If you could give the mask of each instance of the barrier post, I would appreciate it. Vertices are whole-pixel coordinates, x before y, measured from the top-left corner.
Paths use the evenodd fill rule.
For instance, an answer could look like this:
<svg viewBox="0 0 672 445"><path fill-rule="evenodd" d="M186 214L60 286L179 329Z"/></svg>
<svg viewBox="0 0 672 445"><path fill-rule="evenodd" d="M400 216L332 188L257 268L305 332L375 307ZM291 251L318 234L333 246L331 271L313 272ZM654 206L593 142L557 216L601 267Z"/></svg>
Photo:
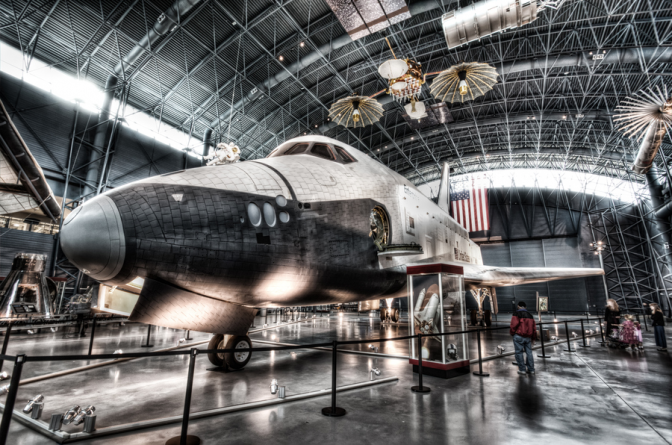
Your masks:
<svg viewBox="0 0 672 445"><path fill-rule="evenodd" d="M148 325L148 329L147 334L146 344L140 346L143 347L153 347L154 345L150 343L151 329L152 325Z"/></svg>
<svg viewBox="0 0 672 445"><path fill-rule="evenodd" d="M544 337L543 326L542 328L543 323L539 323L539 328L541 340L541 354L538 354L538 357L542 358L546 358L551 356L550 355L546 355L545 352L545 346Z"/></svg>
<svg viewBox="0 0 672 445"><path fill-rule="evenodd" d="M7 329L5 333L5 337L3 341L2 349L0 353L1 355L5 355L7 351L10 335L11 337L12 324L10 321L7 326ZM0 370L1 372L3 367L4 361L0 360Z"/></svg>
<svg viewBox="0 0 672 445"><path fill-rule="evenodd" d="M186 341L191 340L193 340L193 338L190 338L190 330L186 330L185 339Z"/></svg>
<svg viewBox="0 0 672 445"><path fill-rule="evenodd" d="M646 318L646 314L644 311L643 318L645 326L645 331L648 332L648 326Z"/></svg>
<svg viewBox="0 0 672 445"><path fill-rule="evenodd" d="M342 408L336 407L336 395L337 373L337 341L333 341L332 346L332 383L331 402L331 406L322 409L322 414L326 416L335 417L342 416L346 414L346 410Z"/></svg>
<svg viewBox="0 0 672 445"><path fill-rule="evenodd" d="M567 339L567 349L564 349L564 351L571 352L576 352L576 350L571 348L570 338L570 334L568 328L568 322L566 321L563 323L565 324Z"/></svg>
<svg viewBox="0 0 672 445"><path fill-rule="evenodd" d="M486 377L489 376L489 373L484 373L482 370L482 363L481 342L481 329L478 329L477 332L478 354L478 359L479 371L477 372L473 372L474 375L482 377Z"/></svg>
<svg viewBox="0 0 672 445"><path fill-rule="evenodd" d="M0 444L6 444L7 442L8 433L11 421L19 385L23 365L25 361L25 355L19 355L15 357L14 368L12 372L12 376L5 402L5 405L0 426Z"/></svg>
<svg viewBox="0 0 672 445"><path fill-rule="evenodd" d="M419 385L417 386L413 386L411 389L413 392L425 394L430 392L431 390L429 387L423 386L423 380L422 382L423 377L422 358L422 334L418 334L417 339L418 339L417 344L418 363L418 367Z"/></svg>
<svg viewBox="0 0 672 445"><path fill-rule="evenodd" d="M600 319L598 322L600 330L601 339L600 344L603 346L607 343L605 339L605 338L602 325L602 321Z"/></svg>
<svg viewBox="0 0 672 445"><path fill-rule="evenodd" d="M190 407L193 387L193 378L194 374L196 357L198 353L198 349L192 348L190 351L190 357L188 373L188 377L186 389L181 431L181 435L172 438L167 441L165 445L200 445L201 441L197 436L187 435L190 411Z"/></svg>
<svg viewBox="0 0 672 445"><path fill-rule="evenodd" d="M586 342L585 332L584 321L585 320L581 319L581 324L582 336L583 344L579 345L582 347L589 347Z"/></svg>
<svg viewBox="0 0 672 445"><path fill-rule="evenodd" d="M92 349L94 340L96 324L96 318L94 317L92 321L92 325L88 353L89 356L92 355Z"/></svg>

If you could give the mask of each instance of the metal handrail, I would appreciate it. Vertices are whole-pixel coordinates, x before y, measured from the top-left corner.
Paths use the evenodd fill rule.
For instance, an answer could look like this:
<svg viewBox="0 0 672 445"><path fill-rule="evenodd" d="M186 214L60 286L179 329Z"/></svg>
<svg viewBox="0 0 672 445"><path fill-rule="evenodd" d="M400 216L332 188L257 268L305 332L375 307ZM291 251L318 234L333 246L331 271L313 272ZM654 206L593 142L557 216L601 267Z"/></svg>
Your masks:
<svg viewBox="0 0 672 445"><path fill-rule="evenodd" d="M363 340L333 341L332 342L290 346L276 346L256 348L203 349L193 348L187 351L142 352L136 353L80 355L62 355L52 356L0 355L0 360L11 360L14 364L13 370L0 426L0 445L6 444L10 424L18 390L23 365L27 362L37 362L73 360L118 359L140 358L170 356L190 356L184 407L181 437L186 441L188 426L195 361L198 355L210 353L220 353L262 352L288 350L321 348L331 346L332 352L332 379L331 406L322 410L323 414L330 416L340 416L346 413L344 409L336 407L336 383L337 379L336 358L338 351L337 346L349 344L379 343L415 339L420 341L423 337L434 336L457 335L474 332L480 337L481 332L496 331L510 328L507 326L491 328L482 328L431 334L419 334L399 337ZM545 324L565 324L579 322L591 321L600 319L586 317L579 319L536 323L540 327ZM413 387L414 391L422 393L429 392L429 388L422 386L422 356L418 353L419 371L419 387ZM474 372L475 375L484 376L489 375L482 372L482 358L479 340L479 372ZM582 328L582 336L585 346L585 330ZM569 331L567 330L567 342L578 339L569 339ZM544 349L543 334L542 332L542 353ZM602 325L600 324L601 334L603 339Z"/></svg>

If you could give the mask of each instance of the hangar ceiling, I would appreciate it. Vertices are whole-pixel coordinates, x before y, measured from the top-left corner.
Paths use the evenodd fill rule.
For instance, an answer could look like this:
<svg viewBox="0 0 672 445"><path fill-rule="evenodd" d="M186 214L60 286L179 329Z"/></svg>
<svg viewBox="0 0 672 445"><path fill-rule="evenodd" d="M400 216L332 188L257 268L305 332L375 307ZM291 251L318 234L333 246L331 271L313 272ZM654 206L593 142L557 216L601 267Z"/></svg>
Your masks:
<svg viewBox="0 0 672 445"><path fill-rule="evenodd" d="M33 55L62 69L90 79L102 87L111 73L119 76L117 90L126 89L128 103L200 139L206 137L212 142L235 140L242 149L244 160L266 156L280 142L305 133L322 134L350 143L419 184L439 178L441 162L449 161L456 174L510 168L547 168L579 171L615 177L627 177L638 143L616 132L611 117L620 100L644 88L669 85L672 60L672 5L661 0L623 2L619 0L565 2L559 10L545 9L533 23L449 50L440 25L443 13L474 3L434 0L410 1L411 18L353 42L324 0L248 1L180 0L186 10L164 35L138 46L153 26L163 21L162 13L172 6L173 0L1 0L0 5L0 38L25 52L27 64ZM388 86L377 70L380 63L392 57L386 36L399 57L411 57L422 64L424 72L441 71L463 60L490 63L500 74L499 82L487 95L462 104L447 104L454 122L416 131L402 117L403 105L387 100L384 116L377 125L352 130L327 122L329 105L355 91L368 96ZM429 104L436 103L426 84L420 98ZM662 147L666 155L672 148L667 138Z"/></svg>

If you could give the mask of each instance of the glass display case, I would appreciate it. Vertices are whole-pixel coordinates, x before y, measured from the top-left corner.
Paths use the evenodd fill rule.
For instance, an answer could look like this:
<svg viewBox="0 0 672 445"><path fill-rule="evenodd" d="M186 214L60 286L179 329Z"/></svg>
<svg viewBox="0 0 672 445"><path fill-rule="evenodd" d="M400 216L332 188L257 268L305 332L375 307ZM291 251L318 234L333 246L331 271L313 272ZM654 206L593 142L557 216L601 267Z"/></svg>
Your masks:
<svg viewBox="0 0 672 445"><path fill-rule="evenodd" d="M423 362L423 374L446 378L469 373L469 358L466 334L457 332L466 330L467 326L463 269L459 266L438 263L407 267L408 283L410 331L412 335L422 334L420 351ZM410 339L410 361L416 373L418 366L418 339Z"/></svg>

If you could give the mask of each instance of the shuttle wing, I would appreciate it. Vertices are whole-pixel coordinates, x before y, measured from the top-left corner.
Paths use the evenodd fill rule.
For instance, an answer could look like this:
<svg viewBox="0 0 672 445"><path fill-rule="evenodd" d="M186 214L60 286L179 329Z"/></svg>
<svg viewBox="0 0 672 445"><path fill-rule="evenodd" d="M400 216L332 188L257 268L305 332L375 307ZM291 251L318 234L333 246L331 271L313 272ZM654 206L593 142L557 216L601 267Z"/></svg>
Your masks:
<svg viewBox="0 0 672 445"><path fill-rule="evenodd" d="M478 265L447 260L447 256L441 255L409 264L407 266L416 265L442 263L463 267L465 284L469 288L494 287L502 287L575 278L604 275L604 270L599 268L555 268L539 267L535 268L527 267L503 267Z"/></svg>

